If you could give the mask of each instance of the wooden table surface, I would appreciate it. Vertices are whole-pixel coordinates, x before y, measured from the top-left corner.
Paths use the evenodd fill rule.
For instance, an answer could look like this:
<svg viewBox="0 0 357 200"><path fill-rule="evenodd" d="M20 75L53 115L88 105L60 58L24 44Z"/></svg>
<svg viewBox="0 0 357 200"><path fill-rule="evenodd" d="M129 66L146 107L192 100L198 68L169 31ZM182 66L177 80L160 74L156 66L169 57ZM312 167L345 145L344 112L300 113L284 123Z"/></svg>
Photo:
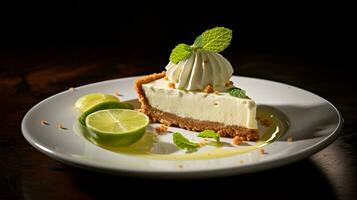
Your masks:
<svg viewBox="0 0 357 200"><path fill-rule="evenodd" d="M230 53L224 54L235 67L235 74L239 75L264 78L291 84L309 90L331 101L341 112L345 120L341 136L331 145L311 157L295 163L271 170L245 175L211 179L181 181L157 179L153 180L113 176L71 167L49 158L35 149L23 138L20 126L22 118L29 109L40 101L52 95L69 88L104 80L151 73L161 71L167 63L167 53L157 52L150 54L139 52L126 54L114 48L25 49L2 50L0 56L0 89L1 93L0 104L0 199L95 199L112 196L112 198L119 199L127 195L134 197L141 195L183 199L189 197L200 198L215 197L219 199L236 199L246 197L284 199L296 198L301 199L308 197L312 199L357 199L357 151L355 147L357 143L356 124L357 116L353 86L355 78L351 70L332 60L330 55L322 54L286 54Z"/></svg>

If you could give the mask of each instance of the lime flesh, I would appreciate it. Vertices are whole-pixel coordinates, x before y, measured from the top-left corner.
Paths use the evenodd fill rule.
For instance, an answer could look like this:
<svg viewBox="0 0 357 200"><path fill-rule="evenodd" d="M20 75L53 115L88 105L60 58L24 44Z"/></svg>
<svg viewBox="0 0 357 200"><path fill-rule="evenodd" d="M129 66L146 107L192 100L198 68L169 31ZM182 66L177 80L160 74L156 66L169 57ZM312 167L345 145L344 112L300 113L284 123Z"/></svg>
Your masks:
<svg viewBox="0 0 357 200"><path fill-rule="evenodd" d="M78 119L81 124L85 126L85 120L87 116L93 113L101 110L118 108L119 109L128 109L133 110L134 108L131 104L123 102L118 102L116 101L112 102L108 101L110 102L103 102L96 105L95 105L84 112L82 113Z"/></svg>
<svg viewBox="0 0 357 200"><path fill-rule="evenodd" d="M82 112L82 113L86 111L92 107L100 103L107 102L119 102L119 99L116 97L112 95L100 93L90 93L92 94L88 94L81 97L75 102L75 108Z"/></svg>
<svg viewBox="0 0 357 200"><path fill-rule="evenodd" d="M85 122L88 131L91 137L98 143L103 145L107 145L116 147L125 146L132 144L139 140L144 134L149 123L149 119L146 115L139 112L133 110L123 109L107 109L95 112L87 116Z"/></svg>

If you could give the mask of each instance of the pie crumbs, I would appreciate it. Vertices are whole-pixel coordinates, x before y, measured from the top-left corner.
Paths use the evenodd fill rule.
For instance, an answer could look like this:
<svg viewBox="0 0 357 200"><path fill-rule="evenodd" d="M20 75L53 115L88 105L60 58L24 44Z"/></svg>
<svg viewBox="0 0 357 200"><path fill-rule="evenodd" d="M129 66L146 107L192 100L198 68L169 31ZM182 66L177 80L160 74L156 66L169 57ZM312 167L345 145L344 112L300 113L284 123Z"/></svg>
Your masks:
<svg viewBox="0 0 357 200"><path fill-rule="evenodd" d="M168 131L168 126L167 126L163 124L159 125L161 126L155 128L155 132L158 134L160 134L164 133Z"/></svg>
<svg viewBox="0 0 357 200"><path fill-rule="evenodd" d="M214 90L211 84L209 84L204 88L204 92L207 93L213 93L214 91Z"/></svg>
<svg viewBox="0 0 357 200"><path fill-rule="evenodd" d="M260 154L262 155L266 154L265 150L263 149L264 148L260 149Z"/></svg>
<svg viewBox="0 0 357 200"><path fill-rule="evenodd" d="M242 143L243 141L241 137L239 136L235 136L232 141L234 143L232 144L238 145Z"/></svg>
<svg viewBox="0 0 357 200"><path fill-rule="evenodd" d="M287 140L288 143L292 143L293 142L293 138L291 137L290 136Z"/></svg>
<svg viewBox="0 0 357 200"><path fill-rule="evenodd" d="M58 124L57 127L58 129L63 130L67 130L67 128L62 125L64 124Z"/></svg>
<svg viewBox="0 0 357 200"><path fill-rule="evenodd" d="M114 94L117 96L121 96L120 92L117 90L117 92L116 90Z"/></svg>
<svg viewBox="0 0 357 200"><path fill-rule="evenodd" d="M49 122L45 120L41 120L40 124L41 122L41 125L50 125L50 123Z"/></svg>
<svg viewBox="0 0 357 200"><path fill-rule="evenodd" d="M169 82L168 85L169 88L175 89L175 83Z"/></svg>

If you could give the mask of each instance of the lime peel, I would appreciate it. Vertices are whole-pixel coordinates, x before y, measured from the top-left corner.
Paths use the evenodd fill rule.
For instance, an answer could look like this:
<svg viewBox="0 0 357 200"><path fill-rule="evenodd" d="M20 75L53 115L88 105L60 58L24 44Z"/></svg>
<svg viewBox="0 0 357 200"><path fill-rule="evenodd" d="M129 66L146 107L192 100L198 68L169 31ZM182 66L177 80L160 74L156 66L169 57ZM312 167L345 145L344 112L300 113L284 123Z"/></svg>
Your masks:
<svg viewBox="0 0 357 200"><path fill-rule="evenodd" d="M134 109L133 105L130 104L125 102L119 102L113 101L115 102L108 101L110 102L103 102L96 105L92 107L86 111L82 113L78 119L81 124L85 126L86 126L85 120L87 116L93 113L101 110L110 109L116 109L114 108L123 109L128 109L132 110Z"/></svg>
<svg viewBox="0 0 357 200"><path fill-rule="evenodd" d="M119 102L119 98L112 95L101 93L91 93L81 97L75 102L74 107L83 113L84 112L88 110L94 106L100 103L107 102Z"/></svg>

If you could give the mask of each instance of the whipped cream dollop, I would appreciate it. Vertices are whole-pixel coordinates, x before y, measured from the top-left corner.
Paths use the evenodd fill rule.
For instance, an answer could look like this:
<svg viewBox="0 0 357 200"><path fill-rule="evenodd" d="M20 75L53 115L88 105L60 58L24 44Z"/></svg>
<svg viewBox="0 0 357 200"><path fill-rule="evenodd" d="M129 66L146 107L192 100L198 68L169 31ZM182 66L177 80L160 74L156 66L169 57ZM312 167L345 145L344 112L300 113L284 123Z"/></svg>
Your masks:
<svg viewBox="0 0 357 200"><path fill-rule="evenodd" d="M175 83L175 87L179 89L187 90L191 91L198 90L202 90L209 84L215 89L213 90L221 91L225 90L225 85L230 79L233 73L233 69L229 61L219 54L214 52L201 50L193 52L188 58L181 61L177 64L171 62L165 67L166 71L166 75L171 82Z"/></svg>

